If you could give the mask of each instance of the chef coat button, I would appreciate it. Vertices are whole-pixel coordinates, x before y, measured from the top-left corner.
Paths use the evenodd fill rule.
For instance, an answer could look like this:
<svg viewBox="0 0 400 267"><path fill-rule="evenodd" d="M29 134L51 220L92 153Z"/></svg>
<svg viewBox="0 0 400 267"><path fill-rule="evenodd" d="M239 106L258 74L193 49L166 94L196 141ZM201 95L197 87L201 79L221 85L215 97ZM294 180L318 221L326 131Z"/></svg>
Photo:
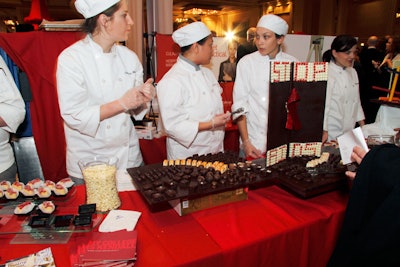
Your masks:
<svg viewBox="0 0 400 267"><path fill-rule="evenodd" d="M121 82L122 82L122 78L117 79Z"/></svg>
<svg viewBox="0 0 400 267"><path fill-rule="evenodd" d="M126 127L126 123L124 121L123 126Z"/></svg>
<svg viewBox="0 0 400 267"><path fill-rule="evenodd" d="M107 125L107 129L110 129L112 127L109 125Z"/></svg>
<svg viewBox="0 0 400 267"><path fill-rule="evenodd" d="M103 83L107 82L103 79L102 82Z"/></svg>

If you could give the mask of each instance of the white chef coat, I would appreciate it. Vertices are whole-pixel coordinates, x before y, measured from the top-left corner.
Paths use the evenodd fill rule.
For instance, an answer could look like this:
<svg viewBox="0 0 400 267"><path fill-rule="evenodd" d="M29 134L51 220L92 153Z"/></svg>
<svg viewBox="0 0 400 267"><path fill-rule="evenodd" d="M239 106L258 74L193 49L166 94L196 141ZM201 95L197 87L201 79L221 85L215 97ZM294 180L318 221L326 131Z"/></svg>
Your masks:
<svg viewBox="0 0 400 267"><path fill-rule="evenodd" d="M269 96L270 70L270 62L274 61L289 62L298 61L296 58L283 52L279 52L274 59L270 59L269 56L263 56L257 51L245 56L238 62L237 66L236 79L234 84L232 112L240 108L244 108L244 112L247 120L247 128L250 141L254 146L262 152L266 152L267 142L268 116ZM239 113L234 119L241 115ZM240 144L242 144L242 140L240 138Z"/></svg>
<svg viewBox="0 0 400 267"><path fill-rule="evenodd" d="M221 95L222 89L219 84L214 75L208 68L196 65L180 55L174 65L163 77L157 85L157 94L161 117L164 129L167 135L167 153L168 159L183 159L191 156L195 154L201 155L211 153L215 153L223 151L224 127L218 127L213 130L198 131L199 122L211 121L214 116L223 113L223 107Z"/></svg>
<svg viewBox="0 0 400 267"><path fill-rule="evenodd" d="M103 53L102 48L92 40L89 34L84 39L77 42L64 50L58 58L57 77L57 85L60 111L63 118L67 148L67 171L70 176L80 178L82 175L77 162L84 157L97 155L118 157L117 169L123 170L127 168L139 166L142 162L138 138L129 114L122 113L110 118L100 121L100 106L120 98L130 88L143 84L143 68L135 53L121 45L114 45L110 53ZM147 110L143 110L136 118L142 118Z"/></svg>
<svg viewBox="0 0 400 267"><path fill-rule="evenodd" d="M396 107L393 107L385 105L381 105L379 109L374 123L367 124L362 127L362 131L366 139L369 135L375 135L379 134L386 135L395 135L397 131L394 131L394 128L400 128L400 108Z"/></svg>
<svg viewBox="0 0 400 267"><path fill-rule="evenodd" d="M352 67L348 68L344 68L339 66L332 61L328 64L328 73L327 90L325 110L324 123L323 129L328 132L328 140L336 140L337 137L353 129L357 122L365 119L364 113L361 104L359 92L359 82L356 70Z"/></svg>
<svg viewBox="0 0 400 267"><path fill-rule="evenodd" d="M8 169L15 161L12 148L9 142L10 140L10 133L15 133L18 127L23 121L25 117L25 104L20 93L6 64L0 55L0 117L6 122L7 126L0 127L0 173Z"/></svg>

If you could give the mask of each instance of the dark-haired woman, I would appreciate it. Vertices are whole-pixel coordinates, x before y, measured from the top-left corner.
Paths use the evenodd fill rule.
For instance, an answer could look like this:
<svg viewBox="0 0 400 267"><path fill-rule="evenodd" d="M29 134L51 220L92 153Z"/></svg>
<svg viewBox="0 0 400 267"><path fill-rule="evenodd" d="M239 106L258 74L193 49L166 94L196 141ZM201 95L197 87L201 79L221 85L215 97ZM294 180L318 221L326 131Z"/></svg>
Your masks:
<svg viewBox="0 0 400 267"><path fill-rule="evenodd" d="M163 127L167 136L167 153L168 159L184 159L195 154L201 155L211 153L215 154L224 150L223 143L226 123L230 120L230 112L224 114L221 95L222 89L211 70L202 66L209 64L213 54L213 41L211 32L203 22L193 22L175 31L172 35L173 41L180 46L181 51L176 62L160 81L157 86L157 94Z"/></svg>
<svg viewBox="0 0 400 267"><path fill-rule="evenodd" d="M87 36L64 50L58 58L57 73L57 85L60 109L64 124L67 148L67 169L69 176L81 179L82 175L77 162L82 158L95 155L110 156L118 157L117 170L123 170L141 165L142 161L137 135L131 121L131 114L137 118L144 116L147 108L146 103L150 101L155 93L151 78L143 84L143 68L136 54L124 46L116 44L126 39L133 23L132 19L128 13L126 0L76 0L75 7L85 17L84 28L87 32Z"/></svg>
<svg viewBox="0 0 400 267"><path fill-rule="evenodd" d="M331 59L329 63L327 89L323 135L323 141L337 140L335 139L344 133L353 129L357 123L363 127L365 118L360 99L359 88L359 82L357 73L353 66L357 53L357 41L353 36L345 35L338 35L333 41L331 45Z"/></svg>

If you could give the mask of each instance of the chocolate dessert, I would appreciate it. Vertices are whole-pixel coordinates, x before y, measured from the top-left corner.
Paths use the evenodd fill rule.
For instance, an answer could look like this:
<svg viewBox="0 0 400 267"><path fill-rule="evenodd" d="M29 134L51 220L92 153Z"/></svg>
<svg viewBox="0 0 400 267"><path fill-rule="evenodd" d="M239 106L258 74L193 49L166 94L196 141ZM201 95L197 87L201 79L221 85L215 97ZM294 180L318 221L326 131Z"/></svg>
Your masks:
<svg viewBox="0 0 400 267"><path fill-rule="evenodd" d="M339 153L331 150L327 157L327 162L322 162L319 158L323 149L321 142L322 138L327 79L327 64L320 62L313 63L303 62L296 62L289 65L275 61L271 66L271 76L268 126L267 139L267 156L266 163L273 171L278 173L276 181L285 189L303 198L310 197L339 188L346 184L345 169L340 163Z"/></svg>
<svg viewBox="0 0 400 267"><path fill-rule="evenodd" d="M156 164L127 169L131 177L138 190L149 206L152 211L162 210L170 207L167 202L177 199L193 199L208 195L214 194L239 188L254 188L262 186L266 186L274 184L274 178L270 170L265 169L261 164L242 161L237 154L230 152L222 153L203 155L196 155L185 160L164 161L163 164Z"/></svg>

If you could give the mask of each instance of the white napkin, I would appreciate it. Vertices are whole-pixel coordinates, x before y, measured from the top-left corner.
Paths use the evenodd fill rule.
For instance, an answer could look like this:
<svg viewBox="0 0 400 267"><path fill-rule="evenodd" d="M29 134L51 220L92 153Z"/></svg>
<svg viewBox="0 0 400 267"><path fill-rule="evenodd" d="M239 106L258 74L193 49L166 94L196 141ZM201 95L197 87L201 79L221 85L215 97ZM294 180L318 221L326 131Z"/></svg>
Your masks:
<svg viewBox="0 0 400 267"><path fill-rule="evenodd" d="M136 188L131 177L127 171L125 170L117 170L116 176L117 184L117 189L119 192L128 191L136 191Z"/></svg>
<svg viewBox="0 0 400 267"><path fill-rule="evenodd" d="M367 151L369 150L362 131L360 127L358 127L350 131L349 131L338 137L337 139L342 160L344 165L346 165L352 162L351 157L352 152L354 147L356 146L360 146L362 148Z"/></svg>
<svg viewBox="0 0 400 267"><path fill-rule="evenodd" d="M99 228L99 232L112 232L122 230L133 231L142 212L127 210L111 210L101 224Z"/></svg>

